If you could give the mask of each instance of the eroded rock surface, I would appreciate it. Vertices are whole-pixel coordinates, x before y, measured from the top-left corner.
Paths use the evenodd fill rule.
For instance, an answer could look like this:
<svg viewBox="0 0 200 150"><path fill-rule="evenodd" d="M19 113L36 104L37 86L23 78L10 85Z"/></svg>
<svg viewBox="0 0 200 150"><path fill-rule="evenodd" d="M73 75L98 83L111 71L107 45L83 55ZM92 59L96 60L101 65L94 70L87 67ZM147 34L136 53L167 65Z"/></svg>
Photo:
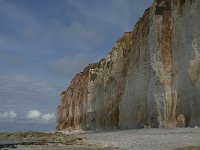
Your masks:
<svg viewBox="0 0 200 150"><path fill-rule="evenodd" d="M125 32L122 38L117 41L109 55L98 63L89 65L84 71L76 75L68 89L61 94L61 102L58 109L57 126L57 130L69 129L82 129L86 130L101 129L130 128L138 128L147 126L154 127L174 127L179 126L183 127L192 126L200 126L200 1L196 0L155 0L150 8L145 11L144 15L135 26L132 32Z"/></svg>

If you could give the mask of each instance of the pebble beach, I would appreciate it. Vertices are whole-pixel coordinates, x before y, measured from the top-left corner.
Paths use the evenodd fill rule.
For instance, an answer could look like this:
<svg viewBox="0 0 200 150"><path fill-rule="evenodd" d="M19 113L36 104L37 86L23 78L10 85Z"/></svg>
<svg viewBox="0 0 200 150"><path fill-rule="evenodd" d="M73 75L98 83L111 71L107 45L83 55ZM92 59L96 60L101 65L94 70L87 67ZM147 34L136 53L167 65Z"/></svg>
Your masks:
<svg viewBox="0 0 200 150"><path fill-rule="evenodd" d="M172 129L156 128L151 128L147 129L137 129L123 130L104 132L97 132L85 133L77 135L78 136L84 138L85 138L91 143L100 144L106 146L113 147L117 147L124 150L175 150L176 148L190 146L200 146L200 128L176 128Z"/></svg>

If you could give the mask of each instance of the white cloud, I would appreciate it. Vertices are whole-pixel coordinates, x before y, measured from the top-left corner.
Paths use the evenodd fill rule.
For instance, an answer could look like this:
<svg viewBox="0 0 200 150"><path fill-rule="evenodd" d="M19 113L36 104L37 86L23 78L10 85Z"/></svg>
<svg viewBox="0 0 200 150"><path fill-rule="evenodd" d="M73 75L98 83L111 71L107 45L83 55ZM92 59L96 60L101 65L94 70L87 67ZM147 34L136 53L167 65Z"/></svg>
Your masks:
<svg viewBox="0 0 200 150"><path fill-rule="evenodd" d="M55 119L55 114L53 112L52 114L48 113L47 114L43 114L41 117L41 119L45 121L49 121Z"/></svg>
<svg viewBox="0 0 200 150"><path fill-rule="evenodd" d="M15 119L17 116L16 112L14 111L7 111L9 112L0 113L0 118L11 119Z"/></svg>
<svg viewBox="0 0 200 150"><path fill-rule="evenodd" d="M41 112L38 110L32 110L27 113L27 118L30 119L39 119L41 116Z"/></svg>
<svg viewBox="0 0 200 150"><path fill-rule="evenodd" d="M30 110L32 111L28 111L27 114L27 118L30 120L35 120L43 122L47 122L55 119L56 117L54 113L42 113L41 111L37 110Z"/></svg>

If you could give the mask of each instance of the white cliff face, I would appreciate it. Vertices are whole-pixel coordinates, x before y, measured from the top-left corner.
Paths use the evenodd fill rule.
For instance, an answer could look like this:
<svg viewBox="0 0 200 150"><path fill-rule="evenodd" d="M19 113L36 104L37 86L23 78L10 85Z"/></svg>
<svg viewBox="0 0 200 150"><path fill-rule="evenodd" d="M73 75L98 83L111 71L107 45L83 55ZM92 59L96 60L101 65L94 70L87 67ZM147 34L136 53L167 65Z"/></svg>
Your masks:
<svg viewBox="0 0 200 150"><path fill-rule="evenodd" d="M197 43L200 43L200 30L199 32L200 26L200 10L199 12L200 5L200 1L192 1L188 0L183 4L181 8L177 13L174 8L173 15L174 29L173 34L174 38L173 47L173 57L174 61L173 62L174 78L175 78L173 83L176 91L177 91L177 98L178 96L177 102L176 115L183 114L186 122L186 126L194 126L199 124L200 109L198 109L200 102L199 95L200 97L199 87L195 86L198 82L198 78L194 78L196 72L197 77L200 73L197 73L198 67L194 67L199 65L198 58L198 48ZM190 64L193 62L193 65Z"/></svg>
<svg viewBox="0 0 200 150"><path fill-rule="evenodd" d="M123 37L117 41L109 55L98 63L90 65L81 73L76 76L67 90L61 97L61 103L58 112L58 120L57 127L59 130L66 129L104 129L127 128L138 128L147 126L154 127L171 127L200 126L200 33L200 1L196 0L155 0L151 8L147 9L142 17L136 25L133 32L124 33Z"/></svg>
<svg viewBox="0 0 200 150"><path fill-rule="evenodd" d="M115 46L113 47L112 52L108 55L106 59L102 60L99 65L94 68L90 69L89 73L88 92L88 102L87 127L89 129L94 129L119 128L119 103L121 99L123 93L124 81L127 71L125 69L127 68L128 56L130 50L132 34L130 33L125 33L123 38L116 42Z"/></svg>

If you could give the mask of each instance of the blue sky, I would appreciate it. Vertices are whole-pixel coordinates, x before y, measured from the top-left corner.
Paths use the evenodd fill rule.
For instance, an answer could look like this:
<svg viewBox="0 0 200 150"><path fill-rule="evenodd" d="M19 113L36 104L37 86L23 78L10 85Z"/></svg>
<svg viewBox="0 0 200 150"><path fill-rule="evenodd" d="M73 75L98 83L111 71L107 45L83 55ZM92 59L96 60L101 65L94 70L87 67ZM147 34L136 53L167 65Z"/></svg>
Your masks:
<svg viewBox="0 0 200 150"><path fill-rule="evenodd" d="M86 65L90 63L96 62L101 58L106 56L110 52L112 47L116 40L120 38L124 32L132 30L136 22L142 15L145 9L151 5L152 0L0 0L0 91L0 131L11 131L18 130L22 131L29 130L53 130L55 127L55 119L56 109L59 104L59 96L62 91L66 89L75 74L83 70Z"/></svg>

